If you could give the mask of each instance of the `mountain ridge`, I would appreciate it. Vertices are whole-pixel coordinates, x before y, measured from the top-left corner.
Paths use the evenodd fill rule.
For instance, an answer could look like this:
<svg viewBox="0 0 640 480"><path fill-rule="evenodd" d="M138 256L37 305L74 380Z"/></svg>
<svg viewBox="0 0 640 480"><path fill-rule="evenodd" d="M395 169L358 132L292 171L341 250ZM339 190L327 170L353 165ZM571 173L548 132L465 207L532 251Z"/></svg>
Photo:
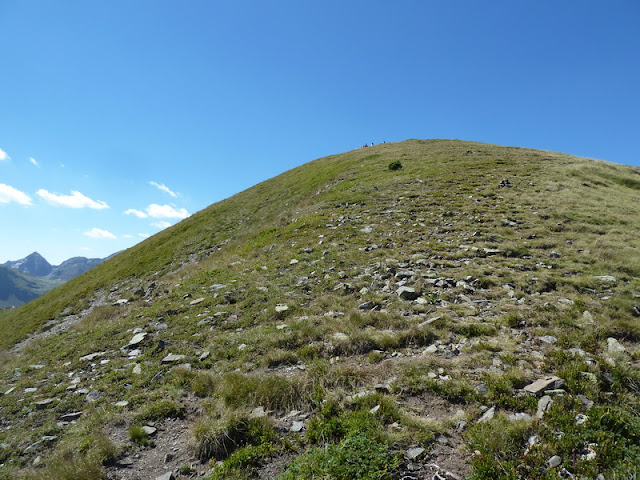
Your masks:
<svg viewBox="0 0 640 480"><path fill-rule="evenodd" d="M75 257L65 260L59 265L53 266L41 255L37 252L33 252L25 258L13 261L8 261L1 265L3 272L0 276L0 307L16 307L34 299L46 292L101 263L104 259L80 257ZM8 272L3 268L9 268L13 272Z"/></svg>
<svg viewBox="0 0 640 480"><path fill-rule="evenodd" d="M57 479L64 466L78 478L131 478L127 466L151 479L179 471L197 478L407 478L547 478L551 475L625 477L639 460L636 410L639 406L640 231L640 169L550 152L461 141L412 140L364 148L312 161L211 206L22 307L0 316L2 358L0 381L10 393L0 396L6 428L0 432L2 471ZM32 468L37 455L46 460Z"/></svg>

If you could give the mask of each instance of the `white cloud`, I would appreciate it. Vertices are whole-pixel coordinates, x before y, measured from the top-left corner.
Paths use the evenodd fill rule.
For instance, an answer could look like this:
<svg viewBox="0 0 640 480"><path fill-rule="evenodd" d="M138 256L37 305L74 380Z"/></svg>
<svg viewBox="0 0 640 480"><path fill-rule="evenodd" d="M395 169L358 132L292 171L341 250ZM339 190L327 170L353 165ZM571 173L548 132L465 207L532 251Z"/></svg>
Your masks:
<svg viewBox="0 0 640 480"><path fill-rule="evenodd" d="M125 211L124 214L129 215L134 215L139 218L147 218L148 216L146 213L139 210L133 209L129 209Z"/></svg>
<svg viewBox="0 0 640 480"><path fill-rule="evenodd" d="M72 208L106 209L110 208L106 202L102 201L95 201L89 198L77 191L72 191L70 195L63 195L51 193L44 189L40 189L36 193L48 203L53 206L67 207Z"/></svg>
<svg viewBox="0 0 640 480"><path fill-rule="evenodd" d="M35 158L31 157L29 158L29 162L35 166L39 167L39 163L36 160Z"/></svg>
<svg viewBox="0 0 640 480"><path fill-rule="evenodd" d="M109 231L96 228L91 229L91 230L84 232L84 235L91 238L100 239L116 239L117 237Z"/></svg>
<svg viewBox="0 0 640 480"><path fill-rule="evenodd" d="M5 184L0 184L0 204L7 204L13 202L23 205L32 205L32 199L25 193Z"/></svg>
<svg viewBox="0 0 640 480"><path fill-rule="evenodd" d="M138 236L144 238L149 238L150 236L149 234L143 233L139 233Z"/></svg>
<svg viewBox="0 0 640 480"><path fill-rule="evenodd" d="M150 181L149 184L155 187L159 190L164 192L175 198L179 195L169 189L166 185L157 183L158 182Z"/></svg>
<svg viewBox="0 0 640 480"><path fill-rule="evenodd" d="M0 161L10 160L10 156L4 151L1 148L0 150Z"/></svg>
<svg viewBox="0 0 640 480"><path fill-rule="evenodd" d="M157 221L159 222L155 222L151 223L151 225L158 228L163 229L167 228L172 225L170 222L164 221Z"/></svg>
<svg viewBox="0 0 640 480"><path fill-rule="evenodd" d="M177 209L170 205L162 205L152 204L147 207L146 211L149 216L155 218L169 218L182 219L186 218L190 215L186 209Z"/></svg>

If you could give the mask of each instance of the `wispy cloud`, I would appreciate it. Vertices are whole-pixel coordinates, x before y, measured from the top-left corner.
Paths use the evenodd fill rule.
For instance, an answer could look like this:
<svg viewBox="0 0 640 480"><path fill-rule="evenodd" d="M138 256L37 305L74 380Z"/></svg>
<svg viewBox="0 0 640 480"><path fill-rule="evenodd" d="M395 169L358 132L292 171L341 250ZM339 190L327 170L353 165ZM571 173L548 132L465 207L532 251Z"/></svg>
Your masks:
<svg viewBox="0 0 640 480"><path fill-rule="evenodd" d="M157 221L159 222L155 222L151 223L151 225L160 229L164 229L167 228L172 225L170 222L164 221Z"/></svg>
<svg viewBox="0 0 640 480"><path fill-rule="evenodd" d="M40 189L36 193L48 203L53 206L60 207L77 208L106 209L110 208L106 202L102 201L95 201L77 191L72 191L70 195L63 195L51 193L44 189Z"/></svg>
<svg viewBox="0 0 640 480"><path fill-rule="evenodd" d="M178 209L170 205L163 205L151 204L146 208L146 212L150 217L157 218L169 218L182 219L186 218L190 215L186 209L182 208Z"/></svg>
<svg viewBox="0 0 640 480"><path fill-rule="evenodd" d="M159 190L164 192L168 194L172 197L177 198L178 194L170 190L166 185L157 183L158 182L150 181L149 184L155 187Z"/></svg>
<svg viewBox="0 0 640 480"><path fill-rule="evenodd" d="M0 204L7 204L13 202L23 205L27 206L32 204L32 199L28 195L21 191L14 188L14 187L4 184L0 184Z"/></svg>
<svg viewBox="0 0 640 480"><path fill-rule="evenodd" d="M29 161L30 163L37 167L39 166L39 164L36 160L35 158L31 157L30 156Z"/></svg>
<svg viewBox="0 0 640 480"><path fill-rule="evenodd" d="M129 215L134 215L139 218L146 218L149 216L144 212L139 210L133 209L129 209L125 211L124 214Z"/></svg>
<svg viewBox="0 0 640 480"><path fill-rule="evenodd" d="M85 232L84 231L84 235L91 238L98 239L116 239L117 237L109 231L97 228L94 228L90 230Z"/></svg>
<svg viewBox="0 0 640 480"><path fill-rule="evenodd" d="M0 149L0 161L10 160L10 157L4 150Z"/></svg>
<svg viewBox="0 0 640 480"><path fill-rule="evenodd" d="M143 233L139 233L138 236L144 238L149 238L150 236L149 234Z"/></svg>

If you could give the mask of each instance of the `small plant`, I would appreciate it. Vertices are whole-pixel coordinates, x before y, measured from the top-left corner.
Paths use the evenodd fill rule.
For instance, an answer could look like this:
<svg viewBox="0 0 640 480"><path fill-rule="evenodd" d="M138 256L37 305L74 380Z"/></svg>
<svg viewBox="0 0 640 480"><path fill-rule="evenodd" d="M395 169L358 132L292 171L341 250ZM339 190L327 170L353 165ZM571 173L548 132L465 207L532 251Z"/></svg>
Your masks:
<svg viewBox="0 0 640 480"><path fill-rule="evenodd" d="M388 166L388 169L392 171L395 171L400 169L403 168L403 167L400 161L393 161L395 162L391 162Z"/></svg>
<svg viewBox="0 0 640 480"><path fill-rule="evenodd" d="M143 428L139 426L134 426L129 429L129 439L135 443L141 446L145 446L149 445L149 441L147 432Z"/></svg>

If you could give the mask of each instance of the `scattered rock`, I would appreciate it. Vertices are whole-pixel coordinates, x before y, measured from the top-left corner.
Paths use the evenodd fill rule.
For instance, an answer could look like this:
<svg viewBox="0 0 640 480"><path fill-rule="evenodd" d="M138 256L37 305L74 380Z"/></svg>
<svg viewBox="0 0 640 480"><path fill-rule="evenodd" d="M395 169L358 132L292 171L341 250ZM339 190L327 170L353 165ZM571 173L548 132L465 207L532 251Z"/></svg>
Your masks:
<svg viewBox="0 0 640 480"><path fill-rule="evenodd" d="M156 479L154 480L175 480L175 475L174 477L173 472L169 471L160 476L156 477Z"/></svg>
<svg viewBox="0 0 640 480"><path fill-rule="evenodd" d="M53 398L50 398L36 402L35 403L36 408L39 409L43 409L47 408L50 404L54 402L54 400Z"/></svg>
<svg viewBox="0 0 640 480"><path fill-rule="evenodd" d="M87 393L85 400L89 402L95 402L99 400L103 397L103 393L98 391L91 391Z"/></svg>
<svg viewBox="0 0 640 480"><path fill-rule="evenodd" d="M184 360L185 357L186 359L186 355L178 354L169 354L163 358L162 361L164 363L171 363L180 361Z"/></svg>
<svg viewBox="0 0 640 480"><path fill-rule="evenodd" d="M401 287L396 290L396 294L401 298L405 300L415 300L420 297L421 293L417 291L416 290L415 288L403 286L404 287Z"/></svg>
<svg viewBox="0 0 640 480"><path fill-rule="evenodd" d="M144 340L147 335L147 333L141 332L143 333L138 333L132 338L128 344L129 347L134 346L139 344Z"/></svg>
<svg viewBox="0 0 640 480"><path fill-rule="evenodd" d="M76 411L78 412L73 412L68 414L62 415L60 418L61 421L65 421L68 422L76 420L84 413L80 411Z"/></svg>
<svg viewBox="0 0 640 480"><path fill-rule="evenodd" d="M296 433L298 433L303 430L304 426L304 422L302 421L294 421L290 428L290 431Z"/></svg>
<svg viewBox="0 0 640 480"><path fill-rule="evenodd" d="M553 401L550 395L544 395L538 402L537 412L536 413L535 417L538 419L542 419L546 411L548 411Z"/></svg>
<svg viewBox="0 0 640 480"><path fill-rule="evenodd" d="M105 355L108 352L96 352L80 357L79 361L91 361L98 357Z"/></svg>
<svg viewBox="0 0 640 480"><path fill-rule="evenodd" d="M485 411L485 412L480 418L477 422L478 423L483 423L487 422L492 419L495 415L495 406L492 406L492 407Z"/></svg>
<svg viewBox="0 0 640 480"><path fill-rule="evenodd" d="M524 390L528 392L533 394L537 394L549 389L554 388L558 388L564 384L564 381L558 377L554 376L548 376L539 379L532 383L524 387Z"/></svg>
<svg viewBox="0 0 640 480"><path fill-rule="evenodd" d="M278 313L284 312L288 310L289 308L287 305L283 304L277 304L275 307L275 311Z"/></svg>
<svg viewBox="0 0 640 480"><path fill-rule="evenodd" d="M150 426L146 425L142 427L143 431L149 436L150 436L154 435L157 431L157 428Z"/></svg>
<svg viewBox="0 0 640 480"><path fill-rule="evenodd" d="M610 336L607 340L608 352L610 354L616 354L623 353L626 351L625 347L618 342L615 338L611 337Z"/></svg>
<svg viewBox="0 0 640 480"><path fill-rule="evenodd" d="M420 457L425 451L425 449L421 447L415 447L408 449L405 453L405 457L409 460L414 460Z"/></svg>
<svg viewBox="0 0 640 480"><path fill-rule="evenodd" d="M556 455L550 458L546 463L549 468L554 468L560 466L562 463L562 459L560 456Z"/></svg>
<svg viewBox="0 0 640 480"><path fill-rule="evenodd" d="M200 298L194 300L189 303L190 307L191 306L197 305L201 303L206 299L204 297L200 297Z"/></svg>

